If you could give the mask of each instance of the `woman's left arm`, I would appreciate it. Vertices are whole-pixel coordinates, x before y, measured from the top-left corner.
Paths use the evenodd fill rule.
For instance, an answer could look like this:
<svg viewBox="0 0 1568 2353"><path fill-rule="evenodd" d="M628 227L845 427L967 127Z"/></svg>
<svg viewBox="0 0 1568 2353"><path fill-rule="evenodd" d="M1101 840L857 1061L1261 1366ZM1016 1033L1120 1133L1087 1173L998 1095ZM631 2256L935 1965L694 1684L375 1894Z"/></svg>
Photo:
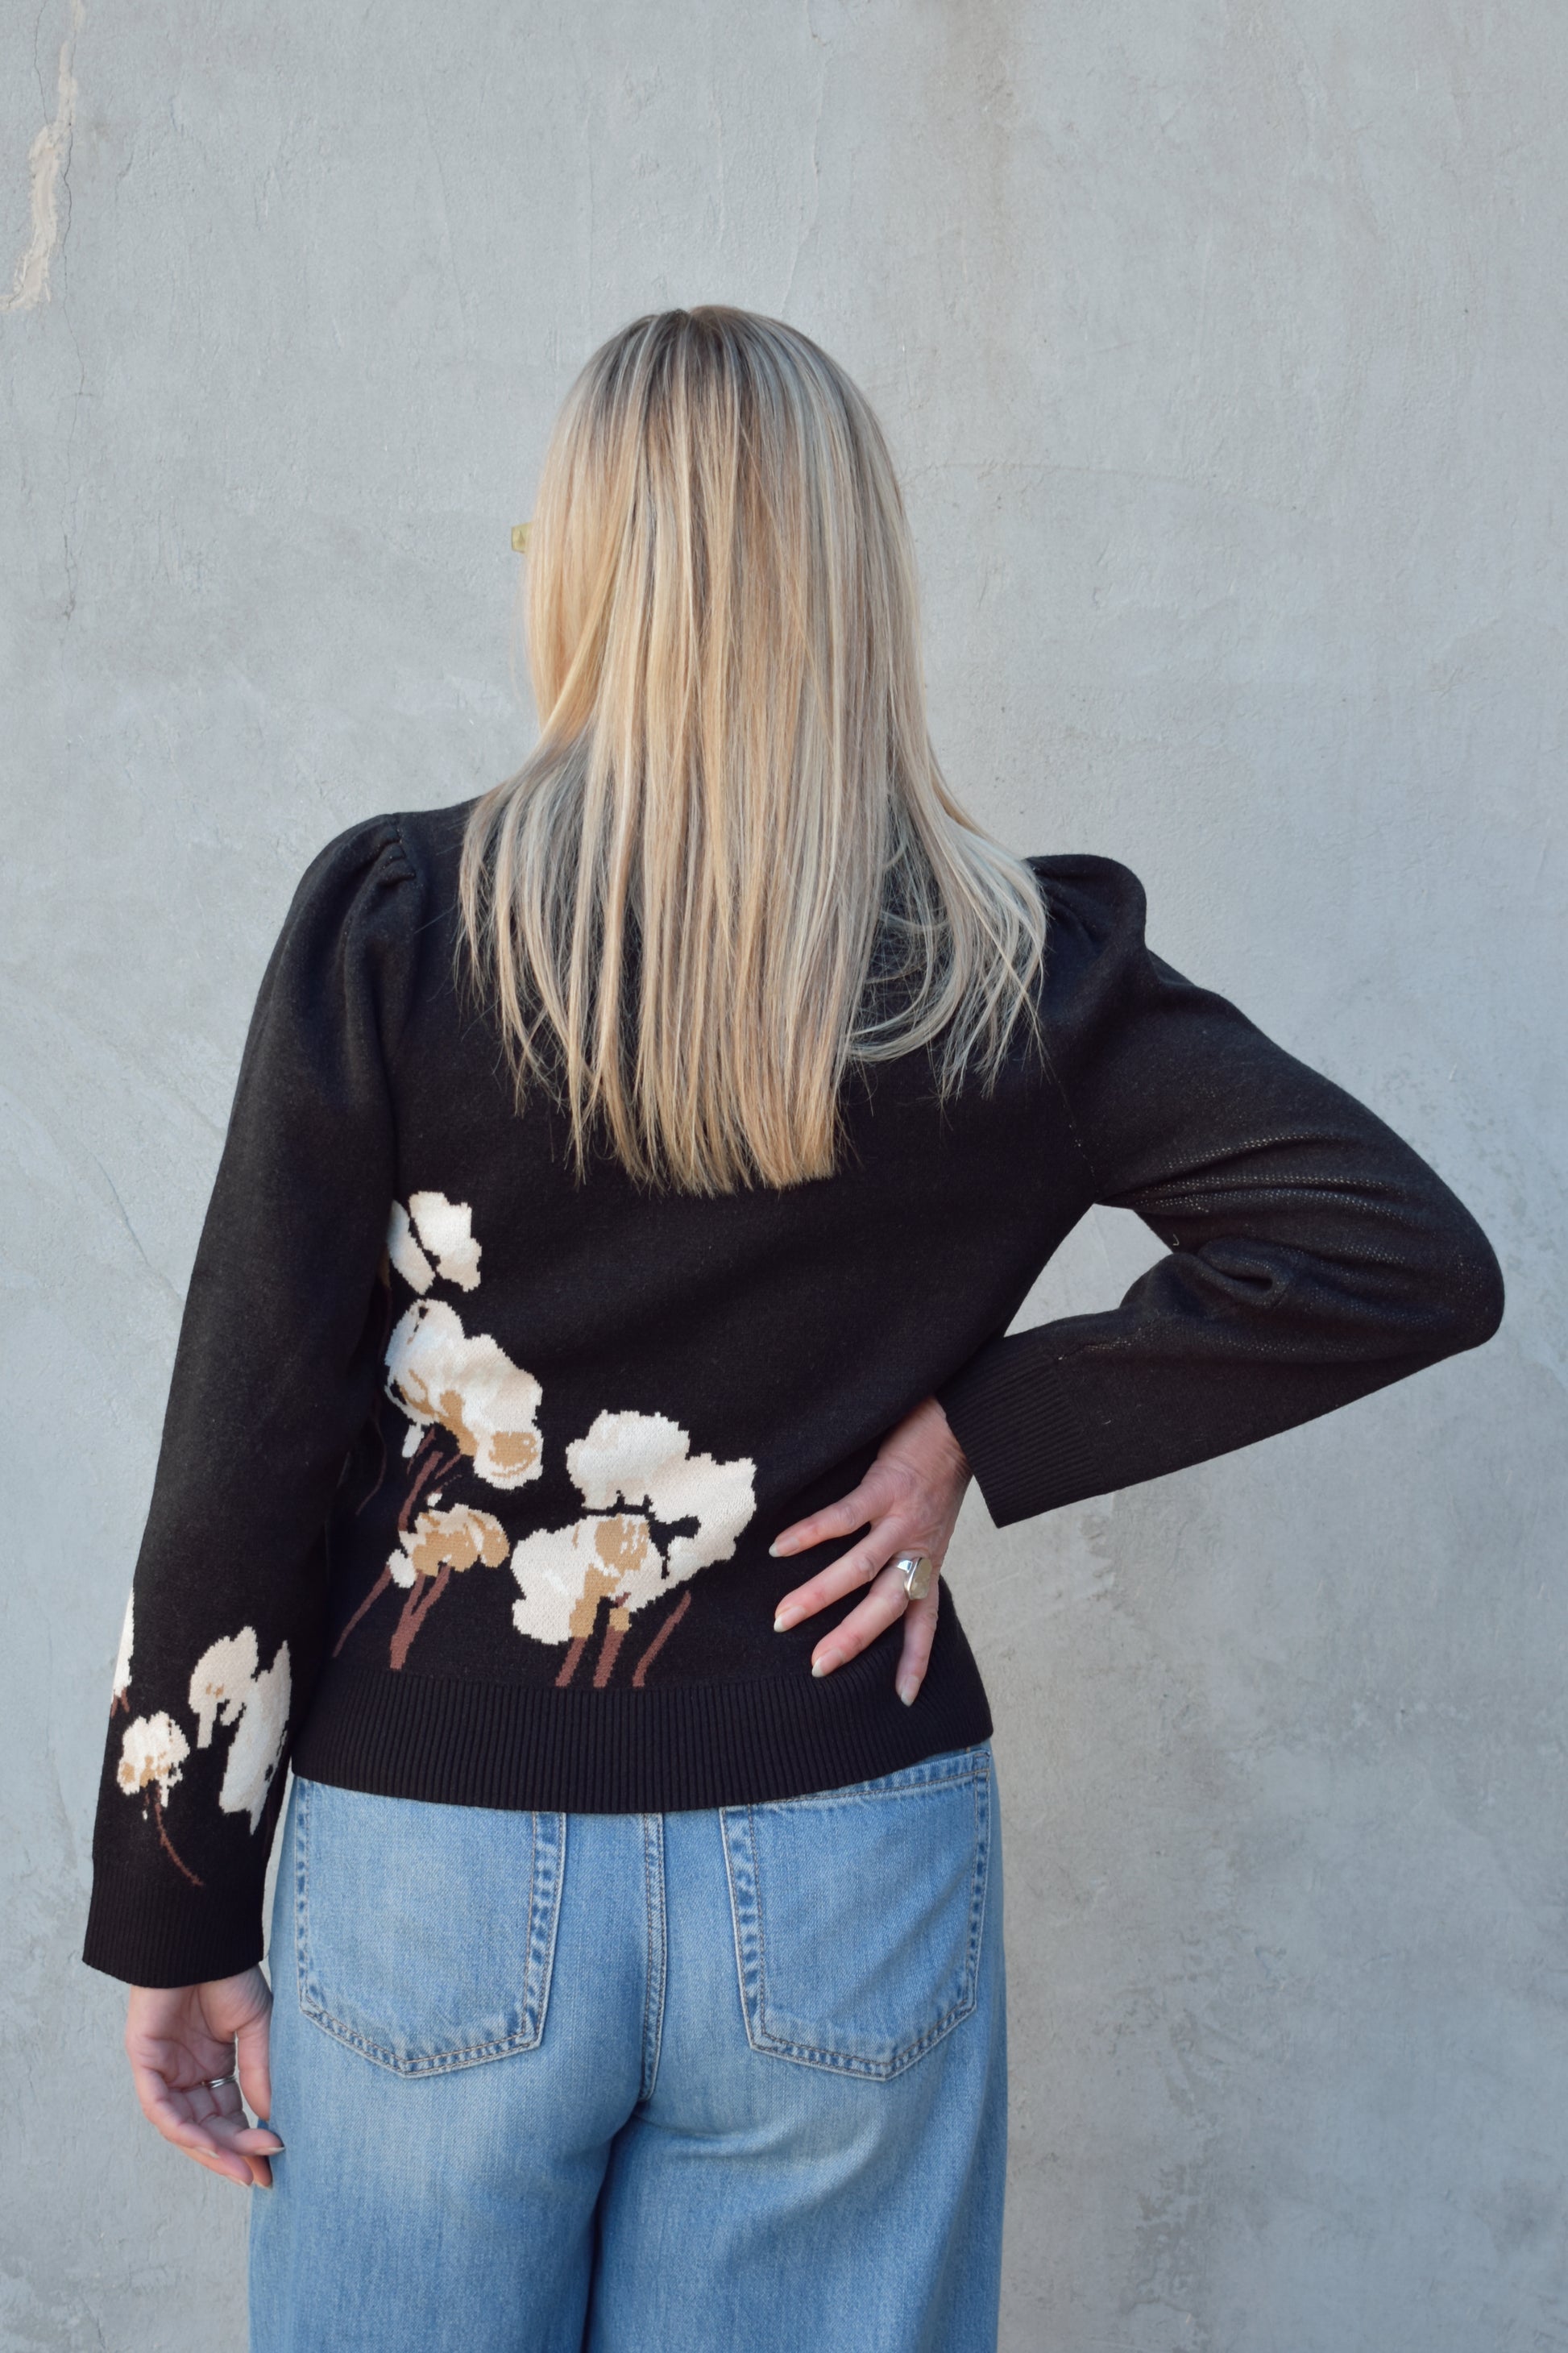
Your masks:
<svg viewBox="0 0 1568 2353"><path fill-rule="evenodd" d="M144 1989L194 1989L243 1974L262 1957L261 1896L290 1735L313 1683L325 1630L324 1531L334 1485L374 1398L382 1355L380 1270L394 1194L395 1136L386 1066L407 1015L418 883L393 818L352 828L321 852L300 882L260 987L182 1318L155 1477L116 1668L93 1839L93 1885L83 1956L88 1964Z"/></svg>

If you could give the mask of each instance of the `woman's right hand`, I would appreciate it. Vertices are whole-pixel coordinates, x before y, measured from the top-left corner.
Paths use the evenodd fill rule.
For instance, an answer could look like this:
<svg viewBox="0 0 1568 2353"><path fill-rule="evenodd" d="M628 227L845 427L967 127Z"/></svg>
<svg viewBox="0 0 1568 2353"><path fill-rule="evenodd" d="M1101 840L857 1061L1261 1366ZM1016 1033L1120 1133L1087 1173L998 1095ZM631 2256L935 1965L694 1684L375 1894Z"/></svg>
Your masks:
<svg viewBox="0 0 1568 2353"><path fill-rule="evenodd" d="M269 2113L268 2031L271 1994L259 1966L235 1976L182 1989L131 1989L124 2041L142 2112L163 2136L201 2165L244 2186L272 2186L269 2156L284 2147L269 2127L247 2124L240 2091L259 2117ZM209 2080L232 2074L237 2048L238 2080L212 2088Z"/></svg>
<svg viewBox="0 0 1568 2353"><path fill-rule="evenodd" d="M781 1531L770 1549L775 1556L785 1556L864 1527L867 1532L848 1552L781 1599L773 1624L784 1631L863 1585L871 1587L865 1599L824 1636L813 1655L813 1674L826 1675L858 1654L900 1616L906 1622L896 1687L905 1704L912 1704L921 1686L931 1651L940 1604L940 1573L924 1599L911 1603L891 1562L903 1551L927 1554L941 1573L972 1469L938 1399L929 1396L888 1433L864 1478L850 1494Z"/></svg>

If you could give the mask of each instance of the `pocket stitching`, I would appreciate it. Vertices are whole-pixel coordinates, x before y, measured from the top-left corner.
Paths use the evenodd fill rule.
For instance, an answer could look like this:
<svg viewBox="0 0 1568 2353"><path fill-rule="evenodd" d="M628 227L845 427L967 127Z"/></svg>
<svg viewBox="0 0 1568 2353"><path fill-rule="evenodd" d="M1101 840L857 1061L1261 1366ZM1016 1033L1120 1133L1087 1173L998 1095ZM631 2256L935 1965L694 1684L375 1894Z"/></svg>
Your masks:
<svg viewBox="0 0 1568 2353"><path fill-rule="evenodd" d="M565 1839L564 1817L556 1816L560 1861L549 1901L547 1947L542 1955L537 2003L524 1995L522 2027L506 2039L405 2059L385 2045L372 2041L332 2012L311 1972L309 1934L310 1782L301 1778L296 1831L296 1905L298 1993L300 2010L321 2031L390 2072L407 2077L451 2071L537 2048L542 2041L556 1941ZM531 1813L528 1954L530 1975L540 1939L538 1888L539 1814Z"/></svg>
<svg viewBox="0 0 1568 2353"><path fill-rule="evenodd" d="M983 1757L959 1769L905 1785L912 1793L969 1780L973 1796L975 1851L966 1938L963 1988L956 2001L917 2038L882 2061L834 2052L773 2034L763 2021L766 2004L765 1931L760 1878L756 1859L755 1808L746 1807L752 1913L755 1922L757 1989L754 1997L748 1994L741 1916L728 1835L724 1841L743 2019L749 2044L761 2054L870 2080L888 2081L906 2071L975 2010L979 1997L979 1961L989 1874L989 1760ZM877 1793L880 1799L902 1794L902 1788ZM821 1803L833 1802L841 1793L824 1793ZM984 1817L982 1821L982 1787L985 1794Z"/></svg>

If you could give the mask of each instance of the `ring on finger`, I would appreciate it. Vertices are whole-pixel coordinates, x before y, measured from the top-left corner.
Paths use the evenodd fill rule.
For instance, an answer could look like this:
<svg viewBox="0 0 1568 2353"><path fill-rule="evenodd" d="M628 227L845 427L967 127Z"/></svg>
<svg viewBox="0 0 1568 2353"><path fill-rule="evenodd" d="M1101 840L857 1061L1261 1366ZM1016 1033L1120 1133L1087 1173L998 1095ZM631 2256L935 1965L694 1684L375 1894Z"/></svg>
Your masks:
<svg viewBox="0 0 1568 2353"><path fill-rule="evenodd" d="M908 1599L917 1601L925 1599L930 1592L935 1570L931 1557L926 1554L903 1553L897 1556L891 1565L899 1574Z"/></svg>

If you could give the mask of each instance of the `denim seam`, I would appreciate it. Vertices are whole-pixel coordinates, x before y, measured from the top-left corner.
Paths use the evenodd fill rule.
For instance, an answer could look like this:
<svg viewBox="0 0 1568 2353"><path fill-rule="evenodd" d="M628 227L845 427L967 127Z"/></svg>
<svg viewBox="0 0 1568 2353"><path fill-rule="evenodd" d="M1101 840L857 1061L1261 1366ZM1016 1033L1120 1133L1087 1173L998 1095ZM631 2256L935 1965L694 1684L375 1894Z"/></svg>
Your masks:
<svg viewBox="0 0 1568 2353"><path fill-rule="evenodd" d="M931 1770L924 1763L907 1767L896 1773L790 1799L759 1801L763 1810L773 1806L787 1807L792 1810L820 1810L842 1804L873 1803L901 1791L940 1788L971 1777L985 1768L984 1757L977 1753L984 1744L975 1744L975 1752L964 1751L963 1763Z"/></svg>
<svg viewBox="0 0 1568 2353"><path fill-rule="evenodd" d="M667 1982L667 1895L665 1883L663 1816L654 1812L642 1817L647 1935L642 2080L639 2097L644 2103L652 2097L657 2080L661 2047Z"/></svg>

